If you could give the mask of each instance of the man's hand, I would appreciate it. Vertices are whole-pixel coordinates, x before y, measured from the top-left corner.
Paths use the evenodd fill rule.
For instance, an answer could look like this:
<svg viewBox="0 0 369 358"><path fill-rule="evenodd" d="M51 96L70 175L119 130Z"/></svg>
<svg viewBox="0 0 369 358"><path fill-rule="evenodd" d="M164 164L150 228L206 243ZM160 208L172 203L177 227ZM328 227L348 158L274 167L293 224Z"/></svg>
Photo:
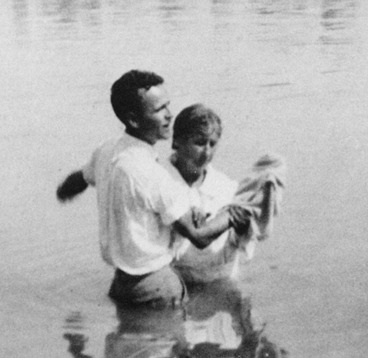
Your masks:
<svg viewBox="0 0 369 358"><path fill-rule="evenodd" d="M202 226L210 215L209 212L207 215L202 209L195 207L193 207L191 208L192 212L192 219L195 227L198 228Z"/></svg>
<svg viewBox="0 0 369 358"><path fill-rule="evenodd" d="M70 173L67 178L65 178L63 182L58 186L56 194L59 201L63 203L69 201L73 199L87 189L88 183L84 179L83 174L81 170Z"/></svg>

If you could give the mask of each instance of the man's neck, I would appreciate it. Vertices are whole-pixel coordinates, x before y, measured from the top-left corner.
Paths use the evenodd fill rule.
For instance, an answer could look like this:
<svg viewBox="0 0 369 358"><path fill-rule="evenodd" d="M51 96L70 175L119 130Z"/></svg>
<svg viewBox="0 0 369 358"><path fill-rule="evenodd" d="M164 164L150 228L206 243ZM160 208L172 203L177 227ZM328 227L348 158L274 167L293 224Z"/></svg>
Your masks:
<svg viewBox="0 0 369 358"><path fill-rule="evenodd" d="M153 146L156 144L156 140L151 139L153 138L148 138L148 137L132 128L126 128L126 133L131 136L135 138L145 142L150 145Z"/></svg>

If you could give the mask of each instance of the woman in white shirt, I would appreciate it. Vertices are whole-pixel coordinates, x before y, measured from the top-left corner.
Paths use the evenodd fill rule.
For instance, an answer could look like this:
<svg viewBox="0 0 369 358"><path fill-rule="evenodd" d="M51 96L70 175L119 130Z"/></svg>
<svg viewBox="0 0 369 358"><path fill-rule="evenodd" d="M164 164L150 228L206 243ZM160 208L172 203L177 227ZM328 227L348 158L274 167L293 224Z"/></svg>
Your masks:
<svg viewBox="0 0 369 358"><path fill-rule="evenodd" d="M279 157L268 155L261 157L254 165L242 181L236 182L212 166L211 162L216 151L222 132L222 124L218 115L211 109L201 104L194 104L182 110L176 118L173 129L173 138L172 147L174 151L170 158L169 169L173 177L187 189L191 204L200 211L202 220L211 219L220 211L230 205L236 203L246 209L239 215L246 215L249 225L243 228L244 232L236 232L232 227L220 235L208 246L200 251L188 240L183 238L177 233L173 231L173 242L177 251L175 266L186 282L209 282L219 279L229 278L233 279L237 278L239 265L240 253L248 260L252 258L257 241L267 238L272 232L274 216L278 213L282 190L284 186L284 175L285 167L283 159Z"/></svg>
<svg viewBox="0 0 369 358"><path fill-rule="evenodd" d="M216 169L210 164L217 148L222 132L222 124L220 118L215 112L201 104L196 104L183 109L176 118L173 129L173 142L172 147L174 151L170 159L169 169L172 175L178 182L187 187L192 206L198 208L206 218L211 218L223 207L231 203L238 187L238 183ZM180 237L179 233L174 233L175 238L174 243L177 247L177 258L174 265L187 282L208 282L219 278L232 277L238 266L238 252L228 239L230 229L204 249L199 250L187 240Z"/></svg>

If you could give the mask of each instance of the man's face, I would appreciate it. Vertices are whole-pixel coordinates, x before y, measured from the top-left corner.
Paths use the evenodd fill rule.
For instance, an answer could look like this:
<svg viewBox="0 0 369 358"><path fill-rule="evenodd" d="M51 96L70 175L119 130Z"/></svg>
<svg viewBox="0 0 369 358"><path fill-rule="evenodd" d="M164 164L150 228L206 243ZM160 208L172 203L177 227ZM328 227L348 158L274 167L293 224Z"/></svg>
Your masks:
<svg viewBox="0 0 369 358"><path fill-rule="evenodd" d="M168 139L171 135L170 125L172 119L172 115L169 109L169 103L170 103L166 89L162 84L157 86L152 86L149 90L141 89L139 91L142 103L142 112L141 117L139 120L139 129L148 143L155 144L157 140L164 139Z"/></svg>

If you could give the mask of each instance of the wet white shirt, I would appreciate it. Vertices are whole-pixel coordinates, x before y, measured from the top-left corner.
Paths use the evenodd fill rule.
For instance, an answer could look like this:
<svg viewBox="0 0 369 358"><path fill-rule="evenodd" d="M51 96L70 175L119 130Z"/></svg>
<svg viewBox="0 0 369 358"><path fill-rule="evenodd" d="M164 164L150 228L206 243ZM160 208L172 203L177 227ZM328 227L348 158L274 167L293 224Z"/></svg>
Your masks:
<svg viewBox="0 0 369 358"><path fill-rule="evenodd" d="M182 239L183 244L178 246L175 265L187 282L207 282L225 278L236 279L238 275L240 252L247 261L253 258L257 241L263 240L272 235L274 218L278 213L282 199L282 192L284 188L286 166L283 158L273 154L268 154L259 159L240 183L235 182L209 165L207 169L207 173L201 186L197 188L190 188L185 182L175 167L169 163L168 168L175 179L188 189L192 206L197 206L213 216L223 207L232 203L242 207L250 214L250 224L247 232L237 235L232 228L221 235L203 250L199 250L186 239ZM266 190L266 184L271 184L270 190Z"/></svg>
<svg viewBox="0 0 369 358"><path fill-rule="evenodd" d="M198 249L188 240L175 233L176 251L176 257L175 264L186 281L209 282L216 279L235 276L238 268L238 251L235 246L230 247L228 238L230 230L228 230L210 244L210 245L203 249ZM186 189L191 202L191 206L201 208L205 213L210 215L209 218L213 218L221 208L231 203L238 186L238 182L233 180L210 165L207 168L207 173L203 182L200 186L196 188L188 186L178 171L168 160L166 166L174 179Z"/></svg>
<svg viewBox="0 0 369 358"><path fill-rule="evenodd" d="M174 252L171 246L170 225L190 210L190 205L186 190L172 179L168 172L157 162L157 155L152 146L125 133L121 138L106 142L94 152L91 159L83 169L83 174L86 182L96 186L99 217L99 228L100 246L103 259L109 264L126 272L133 275L141 275L160 269L172 261Z"/></svg>

